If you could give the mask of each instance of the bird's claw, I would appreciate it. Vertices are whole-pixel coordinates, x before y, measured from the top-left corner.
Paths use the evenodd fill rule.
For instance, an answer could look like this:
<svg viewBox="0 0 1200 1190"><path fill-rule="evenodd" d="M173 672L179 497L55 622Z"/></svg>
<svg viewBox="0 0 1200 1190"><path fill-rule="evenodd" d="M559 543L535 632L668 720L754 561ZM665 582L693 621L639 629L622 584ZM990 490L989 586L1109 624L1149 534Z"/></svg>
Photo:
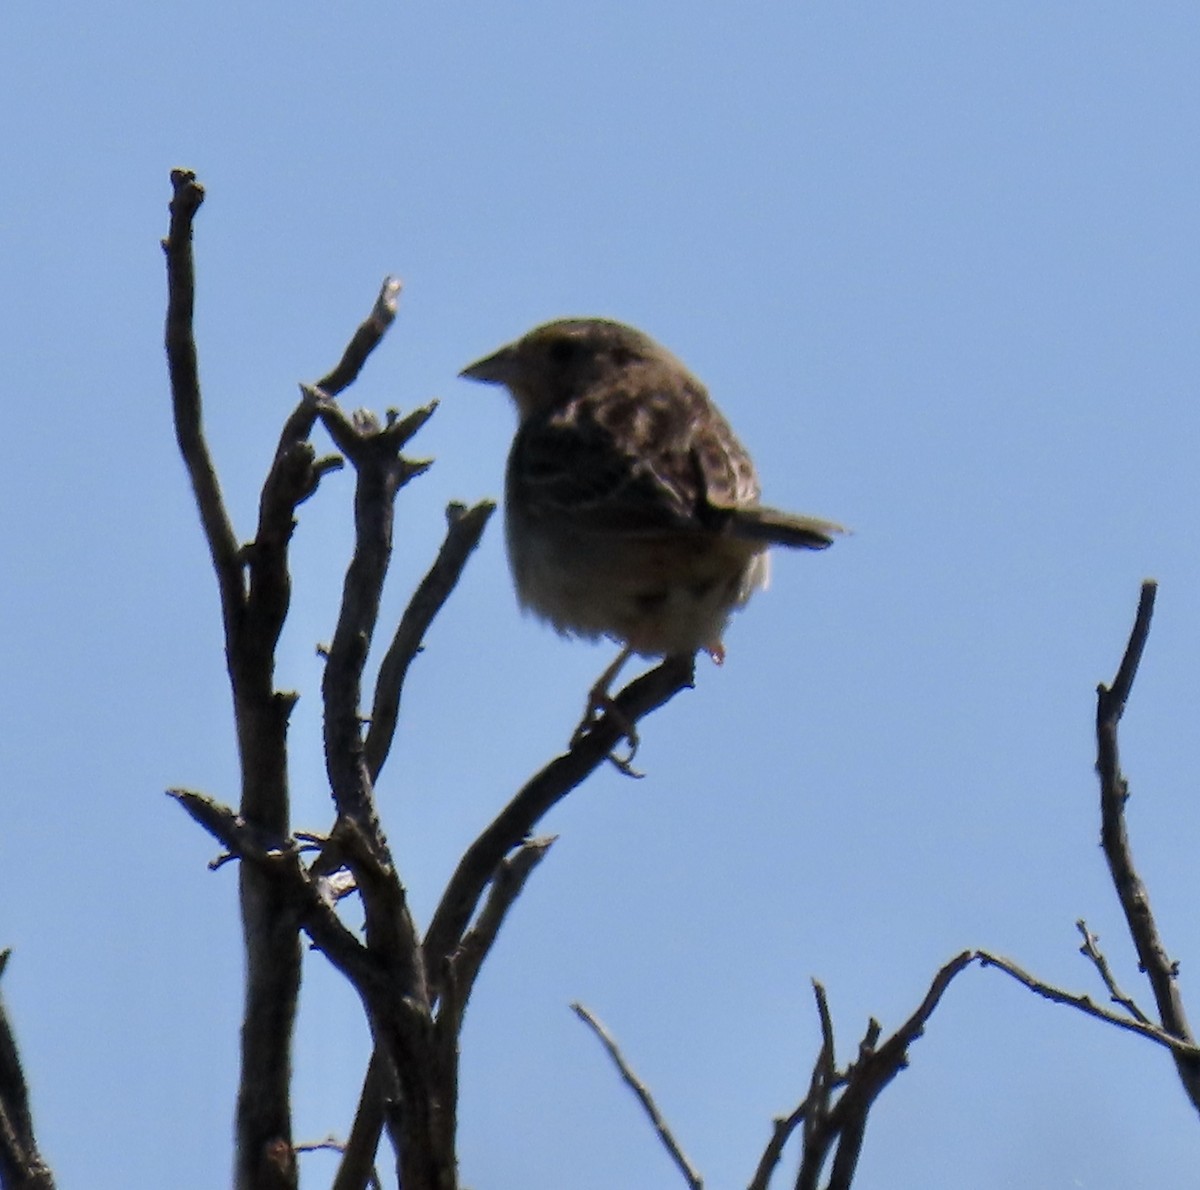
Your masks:
<svg viewBox="0 0 1200 1190"><path fill-rule="evenodd" d="M631 766L639 747L640 738L635 725L607 692L594 689L590 694L584 715L572 735L569 746L573 748L583 741L597 724L607 717L621 730L622 736L628 743L628 753L622 757L614 750L608 754L608 759L623 775L639 779L645 775Z"/></svg>

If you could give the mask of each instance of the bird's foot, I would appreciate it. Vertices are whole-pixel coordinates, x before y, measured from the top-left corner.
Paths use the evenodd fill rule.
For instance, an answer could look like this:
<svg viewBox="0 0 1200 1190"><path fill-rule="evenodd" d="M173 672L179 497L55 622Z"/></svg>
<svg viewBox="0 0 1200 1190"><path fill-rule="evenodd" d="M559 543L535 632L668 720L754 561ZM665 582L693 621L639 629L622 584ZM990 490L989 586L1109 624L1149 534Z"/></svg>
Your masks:
<svg viewBox="0 0 1200 1190"><path fill-rule="evenodd" d="M608 719L619 728L628 745L626 755L619 755L615 750L609 753L608 759L621 773L633 778L640 778L645 775L631 766L640 744L640 738L635 725L606 690L594 687L590 693L584 715L571 737L570 747L575 747L604 719Z"/></svg>

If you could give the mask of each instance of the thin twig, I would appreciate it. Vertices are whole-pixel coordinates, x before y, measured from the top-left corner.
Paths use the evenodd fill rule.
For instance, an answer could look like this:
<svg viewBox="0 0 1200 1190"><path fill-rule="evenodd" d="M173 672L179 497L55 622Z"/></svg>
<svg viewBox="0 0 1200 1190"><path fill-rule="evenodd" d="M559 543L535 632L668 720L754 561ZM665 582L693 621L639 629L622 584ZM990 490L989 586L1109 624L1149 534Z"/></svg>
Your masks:
<svg viewBox="0 0 1200 1190"><path fill-rule="evenodd" d="M1179 1057L1194 1059L1200 1058L1200 1048L1169 1033L1155 1025L1141 1022L1097 1004L1086 994L1071 993L1038 979L1010 960L986 951L977 951L976 956L984 967L993 966L1004 972L1030 990L1051 1001L1073 1007L1086 1014L1148 1039L1166 1048Z"/></svg>
<svg viewBox="0 0 1200 1190"><path fill-rule="evenodd" d="M815 1186L825 1162L830 1146L836 1137L836 1129L829 1126L830 1103L833 1092L846 1081L844 1076L839 1077L836 1067L836 1052L834 1030L825 987L814 978L813 989L821 1027L822 1042L813 1066L808 1094L805 1101L809 1108L803 1116L802 1149L802 1161L797 1173L796 1190L807 1190Z"/></svg>
<svg viewBox="0 0 1200 1190"><path fill-rule="evenodd" d="M293 1147L296 1154L301 1155L306 1153L326 1151L338 1153L344 1156L349 1145L340 1141L332 1134L323 1139L324 1140L298 1143ZM382 1190L382 1182L373 1165L359 1185L370 1190ZM339 1166L339 1171L344 1167L344 1163ZM335 1182L334 1190L338 1190Z"/></svg>
<svg viewBox="0 0 1200 1190"><path fill-rule="evenodd" d="M580 1002L571 1003L572 1010L597 1036L617 1068L622 1079L638 1099L665 1147L691 1190L702 1190L703 1181L678 1144L648 1089L633 1071L623 1056L617 1044L605 1027Z"/></svg>
<svg viewBox="0 0 1200 1190"><path fill-rule="evenodd" d="M1099 937L1091 932L1084 919L1078 919L1075 924L1083 939L1079 952L1091 961L1110 994L1110 999L1123 1007L1135 1019L1144 1024L1151 1024L1150 1018L1139 1008L1135 1001L1119 988L1106 958L1098 945Z"/></svg>

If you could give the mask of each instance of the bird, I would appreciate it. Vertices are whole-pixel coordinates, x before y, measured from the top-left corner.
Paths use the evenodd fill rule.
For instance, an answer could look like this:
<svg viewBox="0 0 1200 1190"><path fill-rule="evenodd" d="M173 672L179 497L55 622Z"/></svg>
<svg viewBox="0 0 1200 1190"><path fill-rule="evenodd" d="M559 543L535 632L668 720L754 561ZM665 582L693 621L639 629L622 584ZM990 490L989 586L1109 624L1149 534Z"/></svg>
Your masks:
<svg viewBox="0 0 1200 1190"><path fill-rule="evenodd" d="M719 665L725 658L723 638L731 614L768 583L770 545L823 550L846 530L832 521L785 512L760 504L760 482L751 458L704 387L678 358L645 333L614 320L590 317L561 319L543 324L462 370L461 378L507 387L519 417L505 475L505 524L508 559L519 603L565 635L587 639L612 638L622 649L590 691L587 710L571 742L577 742L602 711L613 714L635 752L637 731L618 714L609 689L628 657L692 657L703 650Z"/></svg>

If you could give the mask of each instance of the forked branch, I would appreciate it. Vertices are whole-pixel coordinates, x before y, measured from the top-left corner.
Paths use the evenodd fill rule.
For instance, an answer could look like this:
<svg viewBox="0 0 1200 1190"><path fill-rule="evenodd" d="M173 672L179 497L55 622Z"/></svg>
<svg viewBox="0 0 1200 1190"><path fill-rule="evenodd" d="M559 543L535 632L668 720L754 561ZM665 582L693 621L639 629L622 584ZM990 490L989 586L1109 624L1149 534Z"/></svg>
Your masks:
<svg viewBox="0 0 1200 1190"><path fill-rule="evenodd" d="M1142 585L1134 623L1112 685L1098 685L1096 720L1097 756L1096 768L1100 784L1101 844L1141 969L1150 985L1158 1016L1157 1024L1118 986L1106 958L1099 951L1095 939L1082 920L1076 924L1085 939L1080 951L1092 962L1119 1012L1096 1004L1089 996L1068 992L1033 976L1009 960L980 951L983 964L997 967L1037 994L1144 1037L1170 1050L1185 1093L1196 1110L1200 1112L1200 1050L1189 1026L1178 980L1178 964L1170 958L1150 905L1149 893L1134 864L1125 813L1131 791L1120 764L1118 731L1149 635L1157 590L1154 580L1146 580Z"/></svg>

